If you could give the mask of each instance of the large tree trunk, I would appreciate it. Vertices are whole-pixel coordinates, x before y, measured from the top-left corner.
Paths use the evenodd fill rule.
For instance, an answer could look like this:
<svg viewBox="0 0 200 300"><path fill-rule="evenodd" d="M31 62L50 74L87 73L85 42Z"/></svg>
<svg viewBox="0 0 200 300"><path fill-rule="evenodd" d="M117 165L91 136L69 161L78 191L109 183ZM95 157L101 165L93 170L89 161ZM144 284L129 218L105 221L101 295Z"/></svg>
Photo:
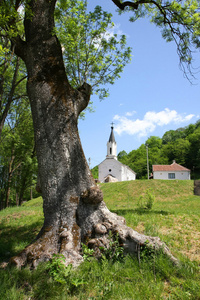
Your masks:
<svg viewBox="0 0 200 300"><path fill-rule="evenodd" d="M80 112L87 106L90 96L90 85L84 84L79 90L74 90L68 82L65 72L60 45L56 37L52 36L53 22L53 14L55 1L39 0L30 2L33 12L33 17L25 22L26 32L26 45L23 54L20 49L15 50L25 61L28 73L28 93L31 104L34 125L36 148L38 160L40 183L44 204L44 224L36 240L22 251L19 256L13 258L12 262L20 266L28 263L34 267L41 261L49 260L53 253L62 253L66 258L66 264L71 263L75 266L82 261L81 248L81 242L87 242L89 246L94 248L98 254L99 246L106 246L109 242L108 235L109 231L119 234L120 241L128 252L137 253L142 245L147 242L155 247L163 247L164 251L175 261L164 244L160 242L158 238L152 238L141 235L125 225L124 219L110 212L103 201L102 193L93 180L83 152L78 132L77 121Z"/></svg>

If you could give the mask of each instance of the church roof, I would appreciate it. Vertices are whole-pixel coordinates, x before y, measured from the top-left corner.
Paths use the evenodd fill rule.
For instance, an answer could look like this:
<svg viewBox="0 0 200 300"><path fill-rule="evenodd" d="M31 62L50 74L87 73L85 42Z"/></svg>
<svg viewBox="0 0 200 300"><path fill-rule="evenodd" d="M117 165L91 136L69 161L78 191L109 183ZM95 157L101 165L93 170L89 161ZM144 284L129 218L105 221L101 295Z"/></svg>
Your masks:
<svg viewBox="0 0 200 300"><path fill-rule="evenodd" d="M115 139L113 129L113 125L111 128L111 132L109 140L109 142L116 142Z"/></svg>
<svg viewBox="0 0 200 300"><path fill-rule="evenodd" d="M174 171L172 172L179 171L190 171L190 170L186 168L181 165L177 164L175 161L170 165L155 165L151 166L153 167L153 172L158 171L166 171L170 172Z"/></svg>

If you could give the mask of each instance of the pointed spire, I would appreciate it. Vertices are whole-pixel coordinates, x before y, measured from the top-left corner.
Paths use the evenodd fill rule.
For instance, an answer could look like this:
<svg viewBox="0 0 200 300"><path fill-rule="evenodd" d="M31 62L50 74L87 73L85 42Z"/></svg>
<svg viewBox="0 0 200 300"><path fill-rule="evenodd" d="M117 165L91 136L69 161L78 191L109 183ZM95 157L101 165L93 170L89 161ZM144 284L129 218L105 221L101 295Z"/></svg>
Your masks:
<svg viewBox="0 0 200 300"><path fill-rule="evenodd" d="M111 132L109 140L109 142L116 142L115 139L113 129L114 129L113 124L115 123L111 123L112 127L111 125Z"/></svg>
<svg viewBox="0 0 200 300"><path fill-rule="evenodd" d="M111 125L111 131L109 139L107 143L107 156L105 157L110 158L118 159L117 158L117 144L115 140L114 133L113 128L114 130L113 124L115 123L111 123L112 127Z"/></svg>

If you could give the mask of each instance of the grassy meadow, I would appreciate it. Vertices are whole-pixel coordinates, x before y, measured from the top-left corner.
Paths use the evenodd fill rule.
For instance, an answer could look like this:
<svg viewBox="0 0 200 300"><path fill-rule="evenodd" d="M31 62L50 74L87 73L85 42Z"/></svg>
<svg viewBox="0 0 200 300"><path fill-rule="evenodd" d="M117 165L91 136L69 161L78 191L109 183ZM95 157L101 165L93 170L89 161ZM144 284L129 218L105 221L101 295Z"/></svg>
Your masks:
<svg viewBox="0 0 200 300"><path fill-rule="evenodd" d="M27 202L20 207L8 208L0 212L0 262L2 267L0 271L0 299L110 299L137 299L200 299L200 196L193 196L193 181L180 181L174 180L170 181L158 180L138 180L126 182L108 183L100 185L104 195L104 200L110 210L125 217L127 225L141 233L148 235L158 236L167 244L171 251L181 262L179 266L174 266L163 254L143 255L140 261L133 257L128 256L121 260L103 259L100 262L88 257L80 267L75 270L63 269L59 258L52 263L41 264L36 270L32 271L26 268L19 270L12 267L3 270L4 263L30 243L37 234L43 223L42 202L41 197ZM151 209L142 209L138 202L142 195L144 200L148 190L155 199Z"/></svg>

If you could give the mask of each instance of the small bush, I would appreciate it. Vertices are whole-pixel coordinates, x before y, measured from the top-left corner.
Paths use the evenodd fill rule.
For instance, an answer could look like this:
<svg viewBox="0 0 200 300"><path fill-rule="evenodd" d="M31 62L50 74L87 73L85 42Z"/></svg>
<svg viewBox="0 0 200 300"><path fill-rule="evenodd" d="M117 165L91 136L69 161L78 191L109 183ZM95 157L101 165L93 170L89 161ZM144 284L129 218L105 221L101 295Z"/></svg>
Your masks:
<svg viewBox="0 0 200 300"><path fill-rule="evenodd" d="M64 255L60 254L53 254L53 258L47 264L48 272L51 277L56 281L62 284L66 284L67 280L68 281L72 267L72 265L70 264L66 267L64 263L65 259Z"/></svg>
<svg viewBox="0 0 200 300"><path fill-rule="evenodd" d="M118 235L114 236L110 231L109 234L109 243L108 247L100 247L100 249L102 253L102 260L106 260L110 261L114 263L115 262L119 262L123 261L124 257L124 248L120 246Z"/></svg>
<svg viewBox="0 0 200 300"><path fill-rule="evenodd" d="M74 292L79 286L86 284L86 282L84 282L82 278L79 278L79 276L74 276L75 274L74 275L72 264L67 265L66 267L65 263L64 265L65 259L64 255L60 254L53 254L53 259L52 257L51 261L47 262L47 269L49 274L53 280L64 286L68 291L70 293Z"/></svg>
<svg viewBox="0 0 200 300"><path fill-rule="evenodd" d="M90 261L93 256L94 252L94 251L93 249L89 249L88 246L82 243L81 246L82 244L83 259L86 260Z"/></svg>
<svg viewBox="0 0 200 300"><path fill-rule="evenodd" d="M149 189L145 191L145 194L140 196L138 201L137 205L139 209L151 210L153 206L155 199L155 197L152 193L150 189Z"/></svg>

